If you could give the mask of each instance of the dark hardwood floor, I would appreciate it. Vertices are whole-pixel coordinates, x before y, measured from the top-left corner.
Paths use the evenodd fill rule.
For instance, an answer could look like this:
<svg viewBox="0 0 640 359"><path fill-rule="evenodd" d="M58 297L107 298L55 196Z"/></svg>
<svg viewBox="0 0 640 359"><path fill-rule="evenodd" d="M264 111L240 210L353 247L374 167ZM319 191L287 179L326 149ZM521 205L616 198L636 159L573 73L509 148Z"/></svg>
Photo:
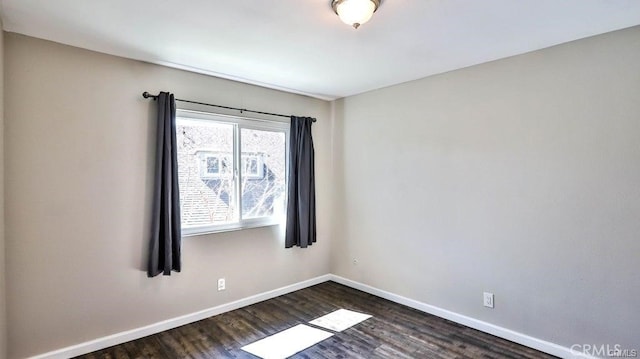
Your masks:
<svg viewBox="0 0 640 359"><path fill-rule="evenodd" d="M550 358L554 357L514 343L380 298L333 282L326 282L321 284L164 332L79 357L84 359L113 358L123 359L130 358L257 358L239 349L243 346L301 323L305 323L337 309L344 308L373 315L373 317L293 356L292 358L360 358L364 359L377 358L518 358Z"/></svg>

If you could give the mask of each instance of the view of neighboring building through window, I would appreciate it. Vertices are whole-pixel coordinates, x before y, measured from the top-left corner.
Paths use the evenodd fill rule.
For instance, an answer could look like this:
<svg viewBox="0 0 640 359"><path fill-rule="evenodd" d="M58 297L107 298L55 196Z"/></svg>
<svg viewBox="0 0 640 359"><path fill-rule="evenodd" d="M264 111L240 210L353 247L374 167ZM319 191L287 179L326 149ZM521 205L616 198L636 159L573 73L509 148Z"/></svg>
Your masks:
<svg viewBox="0 0 640 359"><path fill-rule="evenodd" d="M201 162L200 170L202 178L220 178L226 176L230 176L233 174L232 159L233 153L223 153L207 151L197 151Z"/></svg>
<svg viewBox="0 0 640 359"><path fill-rule="evenodd" d="M245 173L245 177L252 178L262 178L264 175L263 158L264 154L255 154L249 155L242 153L242 167Z"/></svg>
<svg viewBox="0 0 640 359"><path fill-rule="evenodd" d="M206 171L207 175L219 175L220 171L219 157L215 156L209 156L207 157L206 158Z"/></svg>
<svg viewBox="0 0 640 359"><path fill-rule="evenodd" d="M178 169L183 234L193 234L272 224L276 222L284 215L286 188L287 154L286 147L288 124L276 122L261 122L234 117L179 110L177 114L177 135Z"/></svg>

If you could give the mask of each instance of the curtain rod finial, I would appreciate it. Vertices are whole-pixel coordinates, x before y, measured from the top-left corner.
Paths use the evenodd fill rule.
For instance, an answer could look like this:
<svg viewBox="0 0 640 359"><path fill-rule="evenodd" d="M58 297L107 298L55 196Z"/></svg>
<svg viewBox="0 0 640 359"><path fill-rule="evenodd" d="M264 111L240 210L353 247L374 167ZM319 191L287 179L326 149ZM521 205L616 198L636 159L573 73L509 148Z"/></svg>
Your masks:
<svg viewBox="0 0 640 359"><path fill-rule="evenodd" d="M143 92L142 96L144 97L142 98L148 99L146 98L151 98L155 100L158 97L150 94L146 91L145 92Z"/></svg>

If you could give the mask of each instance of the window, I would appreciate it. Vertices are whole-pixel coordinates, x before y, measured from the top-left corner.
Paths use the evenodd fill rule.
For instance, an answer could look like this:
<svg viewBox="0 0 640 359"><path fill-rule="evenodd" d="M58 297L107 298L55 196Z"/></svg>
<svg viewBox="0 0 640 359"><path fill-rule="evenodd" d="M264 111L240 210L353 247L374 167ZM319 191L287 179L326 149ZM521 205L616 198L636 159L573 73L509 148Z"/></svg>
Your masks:
<svg viewBox="0 0 640 359"><path fill-rule="evenodd" d="M256 179L264 177L263 158L263 154L255 154L249 155L242 153L242 167L244 170L245 176L248 178Z"/></svg>
<svg viewBox="0 0 640 359"><path fill-rule="evenodd" d="M206 151L198 151L198 157L200 160L200 176L204 179L213 179L232 176L233 172L233 169L231 165L232 161L232 153L221 153Z"/></svg>
<svg viewBox="0 0 640 359"><path fill-rule="evenodd" d="M283 218L285 206L286 190L288 123L258 121L236 117L182 110L178 110L176 119L177 135L178 171L183 235L206 233L276 224Z"/></svg>
<svg viewBox="0 0 640 359"><path fill-rule="evenodd" d="M216 156L208 156L206 157L205 170L205 175L215 177L219 176L220 172L220 167L219 158Z"/></svg>

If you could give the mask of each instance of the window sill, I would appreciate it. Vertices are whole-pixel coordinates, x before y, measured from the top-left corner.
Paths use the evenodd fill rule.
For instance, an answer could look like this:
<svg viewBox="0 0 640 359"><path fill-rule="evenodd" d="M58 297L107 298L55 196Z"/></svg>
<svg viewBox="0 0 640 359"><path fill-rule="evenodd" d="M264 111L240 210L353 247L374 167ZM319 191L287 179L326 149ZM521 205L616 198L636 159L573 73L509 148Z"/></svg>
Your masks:
<svg viewBox="0 0 640 359"><path fill-rule="evenodd" d="M276 221L259 221L259 222L229 225L221 226L218 228L213 228L209 227L205 228L197 228L183 229L181 235L183 238L223 233L239 231L248 229L252 229L264 227L269 227L278 226L283 223Z"/></svg>

